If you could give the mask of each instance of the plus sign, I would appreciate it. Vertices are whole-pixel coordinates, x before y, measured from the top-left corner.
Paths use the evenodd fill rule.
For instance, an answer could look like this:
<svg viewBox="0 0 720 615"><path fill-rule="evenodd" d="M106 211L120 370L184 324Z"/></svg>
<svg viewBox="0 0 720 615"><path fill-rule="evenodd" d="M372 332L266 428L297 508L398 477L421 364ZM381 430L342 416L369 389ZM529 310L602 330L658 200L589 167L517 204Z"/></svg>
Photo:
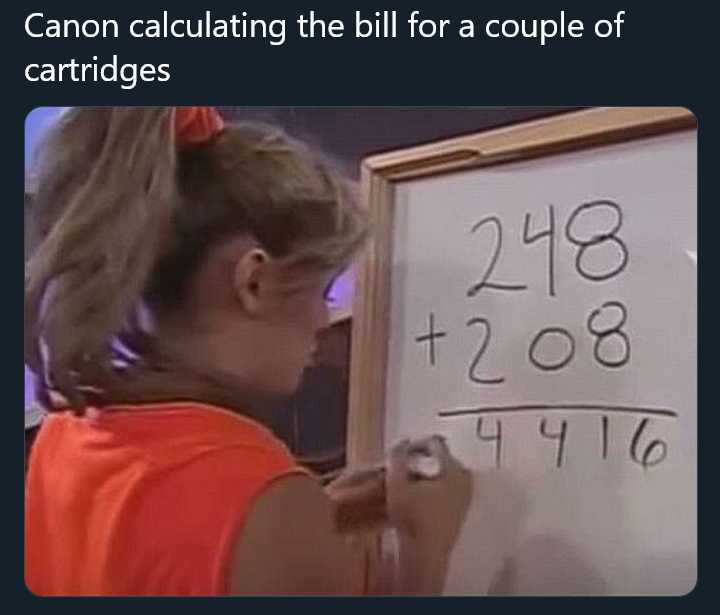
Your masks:
<svg viewBox="0 0 720 615"><path fill-rule="evenodd" d="M433 315L432 311L429 315L429 328L428 333L415 338L415 341L419 343L428 342L429 358L430 365L435 366L435 340L441 338L446 337L447 333L443 331L435 331L434 313Z"/></svg>

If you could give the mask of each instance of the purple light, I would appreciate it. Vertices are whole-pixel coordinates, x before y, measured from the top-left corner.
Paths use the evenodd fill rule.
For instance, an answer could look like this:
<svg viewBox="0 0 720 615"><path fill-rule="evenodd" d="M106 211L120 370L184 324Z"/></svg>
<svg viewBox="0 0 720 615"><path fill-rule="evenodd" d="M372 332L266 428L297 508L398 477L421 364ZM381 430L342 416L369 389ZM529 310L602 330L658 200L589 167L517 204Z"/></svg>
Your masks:
<svg viewBox="0 0 720 615"><path fill-rule="evenodd" d="M25 168L26 172L31 169L34 157L34 150L43 133L47 128L66 107L39 107L29 112L25 120Z"/></svg>
<svg viewBox="0 0 720 615"><path fill-rule="evenodd" d="M51 123L62 111L65 107L39 107L34 109L26 116L25 123L25 172L29 171L32 167L34 156L34 150L43 133ZM24 392L25 408L27 412L30 408L34 400L34 395L32 383L32 376L29 370L25 366L24 375Z"/></svg>
<svg viewBox="0 0 720 615"><path fill-rule="evenodd" d="M354 296L354 290L356 274L354 269L350 268L336 279L331 289L330 294L332 300L331 311L335 314L349 314L352 308Z"/></svg>

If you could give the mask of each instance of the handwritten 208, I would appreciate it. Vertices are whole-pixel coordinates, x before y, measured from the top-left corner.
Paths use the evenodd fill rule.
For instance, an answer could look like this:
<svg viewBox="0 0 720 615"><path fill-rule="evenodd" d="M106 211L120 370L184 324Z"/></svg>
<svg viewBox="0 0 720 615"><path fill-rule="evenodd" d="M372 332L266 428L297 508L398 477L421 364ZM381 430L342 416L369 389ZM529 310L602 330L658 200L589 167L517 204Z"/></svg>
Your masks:
<svg viewBox="0 0 720 615"><path fill-rule="evenodd" d="M621 236L624 215L621 206L612 200L603 199L583 203L572 210L564 225L564 238L575 247L574 269L581 278L591 283L604 282L622 274L628 265L629 255L627 246ZM586 333L594 339L593 356L598 365L611 370L622 368L631 360L631 341L625 329L628 315L627 307L620 300L610 299L589 312L585 321ZM528 343L527 357L530 364L542 372L556 372L563 369L573 360L575 353L575 338L565 327L549 326L539 330ZM515 282L500 281L492 276L502 252L503 230L501 219L495 215L489 215L476 222L471 229L472 235L485 228L493 229L494 242L481 278L466 290L467 298L473 298L483 291L515 293L527 290L527 285ZM531 213L524 215L522 243L529 248L544 241L547 258L547 292L550 297L556 297L555 262L557 243L557 218L554 206L548 205L546 226L538 229ZM502 407L440 412L438 416L445 417L473 414L480 415L511 411L524 411L529 409L626 412L656 416L675 416L676 412L647 408L610 406L600 404L570 404L517 407ZM476 315L467 321L466 326L482 328L480 343L469 364L467 376L472 383L482 386L497 386L505 382L505 375L482 373L480 364L490 344L492 327L489 319ZM666 442L657 439L650 442L642 453L638 453L639 441L650 419L646 417L641 419L631 440L629 450L630 459L645 468L658 464L665 458L667 451ZM428 330L414 339L417 343L427 345L429 366L436 366L436 341L447 336L448 332L435 329L435 314L431 312L428 318ZM539 427L540 436L557 441L556 467L562 467L568 421L563 420L558 431L549 431L546 418L542 418ZM494 433L486 434L483 429L483 418L479 417L477 425L477 436L481 441L495 443L495 466L501 466L502 423L497 419ZM543 354L542 349L553 338L565 342L564 354L551 359ZM590 233L585 222L598 212L611 213L602 228L594 228ZM602 457L607 457L608 418L604 413L601 417ZM600 266L592 264L592 252L611 248L612 257L602 261Z"/></svg>

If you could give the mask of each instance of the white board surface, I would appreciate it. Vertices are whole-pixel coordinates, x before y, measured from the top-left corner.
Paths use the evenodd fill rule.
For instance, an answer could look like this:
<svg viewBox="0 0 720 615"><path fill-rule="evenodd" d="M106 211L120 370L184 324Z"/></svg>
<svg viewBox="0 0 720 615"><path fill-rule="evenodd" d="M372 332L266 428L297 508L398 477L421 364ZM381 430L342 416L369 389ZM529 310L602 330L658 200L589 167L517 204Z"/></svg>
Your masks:
<svg viewBox="0 0 720 615"><path fill-rule="evenodd" d="M696 132L688 131L527 161L404 182L396 185L385 424L386 447L402 437L445 434L454 453L476 473L474 501L452 559L446 594L593 595L687 594L696 581L696 414L696 208Z"/></svg>

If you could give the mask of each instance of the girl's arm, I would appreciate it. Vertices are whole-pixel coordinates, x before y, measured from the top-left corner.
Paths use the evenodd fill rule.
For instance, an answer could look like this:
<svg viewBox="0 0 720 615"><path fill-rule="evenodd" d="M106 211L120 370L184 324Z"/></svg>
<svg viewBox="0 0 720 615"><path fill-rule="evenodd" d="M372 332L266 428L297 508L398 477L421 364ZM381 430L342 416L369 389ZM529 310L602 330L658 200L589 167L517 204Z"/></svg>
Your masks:
<svg viewBox="0 0 720 615"><path fill-rule="evenodd" d="M259 498L249 514L237 542L231 567L230 593L234 595L358 595L363 593L365 581L364 556L342 535L335 531L333 504L320 485L312 478L302 475L294 475L277 481Z"/></svg>
<svg viewBox="0 0 720 615"><path fill-rule="evenodd" d="M230 590L235 595L358 595L368 590L366 553L338 531L338 504L312 477L297 475L278 480L258 500L249 515L237 543L233 560ZM442 444L440 452L445 470L442 478L429 481L409 480L405 470L409 443L402 443L393 449L387 473L387 517L399 535L398 568L392 593L423 595L439 594L442 590L450 553L454 545L470 501L471 483L469 474Z"/></svg>

